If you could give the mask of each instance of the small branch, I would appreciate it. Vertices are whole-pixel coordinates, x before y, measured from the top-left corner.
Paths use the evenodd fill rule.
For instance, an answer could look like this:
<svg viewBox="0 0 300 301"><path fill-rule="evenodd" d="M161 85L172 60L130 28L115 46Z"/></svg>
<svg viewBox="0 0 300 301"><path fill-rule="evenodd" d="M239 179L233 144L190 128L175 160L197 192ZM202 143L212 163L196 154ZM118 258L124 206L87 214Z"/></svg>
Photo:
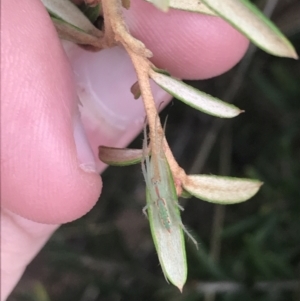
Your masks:
<svg viewBox="0 0 300 301"><path fill-rule="evenodd" d="M186 175L184 171L178 164L164 136L164 131L161 125L152 93L149 78L149 73L151 69L151 64L149 61L137 56L137 55L128 49L127 49L132 61L136 71L144 105L149 125L152 156L155 160L159 155L159 149L161 145L161 137L164 141L164 151L174 178L175 179L179 179L179 183L175 182L175 186L181 186L181 183L184 182ZM157 164L154 164L154 168L158 169ZM158 145L153 144L156 142Z"/></svg>
<svg viewBox="0 0 300 301"><path fill-rule="evenodd" d="M114 41L120 42L126 49L135 52L135 54L141 57L147 58L152 56L152 52L146 48L144 44L140 41L136 39L130 34L122 16L122 2L119 0L102 0L102 6L104 18L105 29L105 33L108 43L115 44Z"/></svg>
<svg viewBox="0 0 300 301"><path fill-rule="evenodd" d="M87 33L83 31L81 31L69 25L54 18L52 18L52 21L57 31L60 38L63 39L71 41L78 44L91 46L98 50L100 50L108 47L103 39L103 35L102 31L98 30L96 30L93 32Z"/></svg>
<svg viewBox="0 0 300 301"><path fill-rule="evenodd" d="M159 119L155 102L152 93L150 84L149 75L152 70L151 67L152 65L148 58L152 56L151 51L147 49L145 45L140 41L131 36L122 16L122 2L119 0L102 0L102 7L104 16L105 28L105 38L108 45L115 43L115 41L120 42L126 50L130 57L136 71L147 118L148 119L151 153L154 166L154 173L159 179L158 164L158 158L162 140L165 150L165 154L174 178L176 186L178 186L185 181L186 175L183 169L179 166L174 157L165 138L163 129Z"/></svg>
<svg viewBox="0 0 300 301"><path fill-rule="evenodd" d="M130 35L122 17L122 8L120 0L103 0L102 5L104 16L105 25L108 29L105 29L105 35L108 42L112 40L120 42L124 47L129 55L132 61L137 74L139 84L149 124L150 132L150 140L154 141L155 126L158 118L155 103L153 98L149 81L149 76L150 62L146 59L151 52L147 49L143 43L134 38ZM162 131L161 125L159 121L158 130Z"/></svg>

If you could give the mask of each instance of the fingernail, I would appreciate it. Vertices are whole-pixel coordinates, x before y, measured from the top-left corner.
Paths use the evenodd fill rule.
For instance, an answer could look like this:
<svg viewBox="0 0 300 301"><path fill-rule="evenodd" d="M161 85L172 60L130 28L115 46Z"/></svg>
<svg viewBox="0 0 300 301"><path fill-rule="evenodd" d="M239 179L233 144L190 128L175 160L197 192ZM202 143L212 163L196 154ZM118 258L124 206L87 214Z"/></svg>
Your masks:
<svg viewBox="0 0 300 301"><path fill-rule="evenodd" d="M98 145L104 145L118 147L125 147L141 130L143 126L145 118L145 113L143 103L141 99L135 100L129 88L137 81L135 71L128 55L124 49L120 47L116 47L95 52L86 51L72 43L64 42L64 47L71 63L77 88L77 93L80 101L79 110L81 115L81 119L89 141L94 154L97 173L103 171L106 166L98 158ZM152 81L153 94L158 106L162 103L167 104L172 97L153 82Z"/></svg>
<svg viewBox="0 0 300 301"><path fill-rule="evenodd" d="M79 163L79 167L85 171L86 172L92 173L97 172L96 167L95 159L87 138L84 128L79 115L77 115L74 120L74 131L73 133L76 146L77 154Z"/></svg>
<svg viewBox="0 0 300 301"><path fill-rule="evenodd" d="M90 115L99 120L105 119L105 122L120 130L127 130L133 122L138 123L142 125L144 121L144 107L141 99L135 100L130 90L131 87L137 80L134 68L128 55L124 49L120 47L115 47L111 49L106 49L99 52L91 52L85 51L75 46L68 54L71 60L77 86L77 90L80 101L84 109L91 110ZM166 92L159 88L155 87L156 85L152 83L154 95L154 99L159 99L158 104L161 102L161 98L165 98Z"/></svg>

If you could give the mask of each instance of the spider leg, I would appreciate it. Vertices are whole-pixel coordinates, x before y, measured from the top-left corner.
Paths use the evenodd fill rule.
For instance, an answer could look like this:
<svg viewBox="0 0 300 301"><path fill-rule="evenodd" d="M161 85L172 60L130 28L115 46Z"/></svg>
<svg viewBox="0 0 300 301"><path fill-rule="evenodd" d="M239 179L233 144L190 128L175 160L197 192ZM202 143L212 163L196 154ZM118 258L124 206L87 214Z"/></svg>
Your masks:
<svg viewBox="0 0 300 301"><path fill-rule="evenodd" d="M143 214L147 217L145 218L148 218L147 209L148 211L149 205L146 205L142 210Z"/></svg>
<svg viewBox="0 0 300 301"><path fill-rule="evenodd" d="M180 222L180 225L183 230L186 234L192 241L196 247L197 250L198 248L198 244L196 240L189 232L183 224L184 223Z"/></svg>
<svg viewBox="0 0 300 301"><path fill-rule="evenodd" d="M184 211L184 208L178 203L176 203L177 207L182 211Z"/></svg>

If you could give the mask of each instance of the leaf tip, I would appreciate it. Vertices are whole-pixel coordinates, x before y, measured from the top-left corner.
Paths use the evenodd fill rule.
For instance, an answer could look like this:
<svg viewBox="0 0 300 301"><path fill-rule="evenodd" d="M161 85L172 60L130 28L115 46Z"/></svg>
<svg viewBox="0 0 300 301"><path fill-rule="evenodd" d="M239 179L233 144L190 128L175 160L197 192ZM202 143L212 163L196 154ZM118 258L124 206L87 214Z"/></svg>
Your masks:
<svg viewBox="0 0 300 301"><path fill-rule="evenodd" d="M138 163L141 161L143 155L143 151L139 149L116 148L113 147L103 146L99 146L98 149L98 158L103 162L109 165L118 166L126 166Z"/></svg>
<svg viewBox="0 0 300 301"><path fill-rule="evenodd" d="M286 46L285 52L280 55L279 56L293 59L298 60L299 58L298 54L295 49L293 45L288 41L287 45Z"/></svg>
<svg viewBox="0 0 300 301"><path fill-rule="evenodd" d="M299 58L299 57L296 51L295 50L292 54L291 58L295 59L296 60L300 59Z"/></svg>

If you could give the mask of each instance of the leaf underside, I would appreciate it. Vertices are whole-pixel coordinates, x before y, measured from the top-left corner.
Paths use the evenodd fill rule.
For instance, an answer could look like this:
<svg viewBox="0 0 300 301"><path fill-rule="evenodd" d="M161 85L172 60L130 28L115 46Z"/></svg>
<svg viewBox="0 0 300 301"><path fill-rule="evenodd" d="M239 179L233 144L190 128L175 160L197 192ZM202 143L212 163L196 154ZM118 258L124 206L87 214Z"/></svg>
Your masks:
<svg viewBox="0 0 300 301"><path fill-rule="evenodd" d="M260 48L269 53L277 56L294 58L298 58L294 48L288 40L281 32L257 7L247 0L203 0L202 2L208 6L213 11L222 18L228 22L247 37Z"/></svg>
<svg viewBox="0 0 300 301"><path fill-rule="evenodd" d="M183 186L185 190L189 192L192 195L198 198L209 202L221 204L233 204L243 202L254 196L258 191L262 184L262 183L256 180L235 178L231 177L227 177L210 175L189 175L186 182Z"/></svg>
<svg viewBox="0 0 300 301"><path fill-rule="evenodd" d="M150 77L162 88L169 93L179 100L192 107L198 110L213 116L224 118L231 118L239 115L242 111L233 105L224 102L219 99L212 96L196 89L176 79L161 73L155 72L153 69L150 73Z"/></svg>
<svg viewBox="0 0 300 301"><path fill-rule="evenodd" d="M139 149L120 148L116 148L104 146L99 146L98 151L98 156L101 161L109 165L116 166L126 166L138 163L140 163L143 157L143 150Z"/></svg>
<svg viewBox="0 0 300 301"><path fill-rule="evenodd" d="M169 233L161 224L161 222L157 213L153 206L153 201L151 200L149 191L147 190L146 195L148 207L148 214L151 232L154 243L159 259L162 269L166 279L176 286L177 286L181 291L186 281L187 273L187 266L183 232L180 226L173 226Z"/></svg>
<svg viewBox="0 0 300 301"><path fill-rule="evenodd" d="M97 28L93 25L87 17L81 12L79 8L70 1L54 0L42 0L44 5L50 14L54 15L62 21L71 25L87 33L92 34L98 32Z"/></svg>
<svg viewBox="0 0 300 301"><path fill-rule="evenodd" d="M168 5L168 0L164 1L160 0L145 0L151 2L159 8L166 12L170 8L198 13L202 13L220 17L229 23L248 38L256 45L263 50L276 56L295 58L296 60L298 58L297 54L293 46L272 21L271 21L253 4L248 0L204 0L200 1L194 0L170 0Z"/></svg>
<svg viewBox="0 0 300 301"><path fill-rule="evenodd" d="M159 9L165 12L167 12L169 8L169 6L170 0L146 0L151 3Z"/></svg>
<svg viewBox="0 0 300 301"><path fill-rule="evenodd" d="M211 15L216 15L216 13L210 9L203 3L199 1L191 0L169 0L169 3L167 8L166 9L166 4L165 2L164 7L161 8L162 11L166 11L169 9L168 8L187 11L201 13ZM150 3L154 4L152 0L145 0ZM159 9L160 7L156 5Z"/></svg>

